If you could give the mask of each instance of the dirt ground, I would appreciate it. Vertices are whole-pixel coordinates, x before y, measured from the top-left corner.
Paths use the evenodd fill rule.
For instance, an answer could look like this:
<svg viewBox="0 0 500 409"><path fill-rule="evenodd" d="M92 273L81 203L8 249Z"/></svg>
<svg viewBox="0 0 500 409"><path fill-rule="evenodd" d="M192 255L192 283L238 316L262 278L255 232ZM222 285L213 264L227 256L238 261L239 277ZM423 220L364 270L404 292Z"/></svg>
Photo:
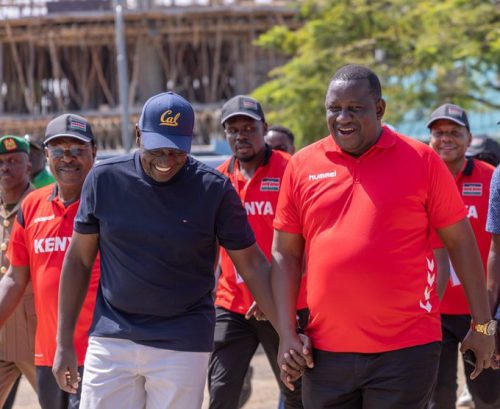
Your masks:
<svg viewBox="0 0 500 409"><path fill-rule="evenodd" d="M252 364L254 371L252 386L253 392L250 399L244 407L244 409L276 409L278 400L278 388L275 381L265 355L260 349L252 360ZM14 409L40 409L34 392L27 381L23 379L14 405ZM207 395L205 392L205 397L203 409L207 409L208 403ZM464 381L463 376L458 379L460 384L459 393L461 392L462 386ZM462 368L459 372L462 373Z"/></svg>

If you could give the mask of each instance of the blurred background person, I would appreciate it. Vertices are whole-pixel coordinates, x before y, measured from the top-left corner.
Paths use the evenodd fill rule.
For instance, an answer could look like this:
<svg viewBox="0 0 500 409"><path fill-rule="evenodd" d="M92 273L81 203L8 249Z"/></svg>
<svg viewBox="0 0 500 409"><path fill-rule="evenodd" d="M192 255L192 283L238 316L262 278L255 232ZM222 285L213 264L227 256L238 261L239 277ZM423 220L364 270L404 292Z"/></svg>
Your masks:
<svg viewBox="0 0 500 409"><path fill-rule="evenodd" d="M453 176L463 200L468 210L467 214L476 239L485 271L491 242L491 234L485 231L490 183L494 169L488 162L475 159L480 155L491 160L494 159L494 154L486 150L486 137L476 138L473 148L469 148L473 139L471 132L467 114L461 107L451 104L444 104L435 110L427 123L430 133L430 146L442 159ZM443 338L436 386L429 405L429 409L454 409L457 386L457 362L459 345L471 327L471 316L464 290L447 256L444 261L449 269L439 269L440 274L449 270L449 274L438 275L439 288L445 290L440 306ZM500 389L500 374L492 369L486 369L474 380L469 379L474 367L464 359L465 378L476 408L498 408L498 393ZM490 141L487 146L494 145L494 141ZM466 152L475 157L466 157ZM441 262L437 255L435 259Z"/></svg>
<svg viewBox="0 0 500 409"><path fill-rule="evenodd" d="M296 149L294 143L295 140L294 135L291 130L283 126L278 125L274 125L269 127L267 132L265 136L265 141L273 150L277 150L289 153L291 155L295 154Z"/></svg>
<svg viewBox="0 0 500 409"><path fill-rule="evenodd" d="M485 162L489 163L495 167L500 163L500 146L497 141L486 134L480 134L478 135L473 135L471 142L466 152L466 157L481 160Z"/></svg>
<svg viewBox="0 0 500 409"><path fill-rule="evenodd" d="M39 188L55 182L55 179L47 168L46 158L43 143L43 139L41 136L29 134L24 137L29 142L30 150L29 157L31 164L31 182L35 188Z"/></svg>

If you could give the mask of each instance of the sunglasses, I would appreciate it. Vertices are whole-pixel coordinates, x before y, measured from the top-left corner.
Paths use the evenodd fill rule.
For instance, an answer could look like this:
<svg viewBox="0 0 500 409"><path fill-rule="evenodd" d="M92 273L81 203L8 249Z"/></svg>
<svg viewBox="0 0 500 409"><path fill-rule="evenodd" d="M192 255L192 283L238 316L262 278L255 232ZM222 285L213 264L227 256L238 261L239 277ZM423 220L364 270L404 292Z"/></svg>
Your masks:
<svg viewBox="0 0 500 409"><path fill-rule="evenodd" d="M48 146L47 148L50 156L54 159L58 159L62 158L66 155L74 157L79 157L83 155L89 148L89 146L77 145L65 149L58 147L54 147Z"/></svg>

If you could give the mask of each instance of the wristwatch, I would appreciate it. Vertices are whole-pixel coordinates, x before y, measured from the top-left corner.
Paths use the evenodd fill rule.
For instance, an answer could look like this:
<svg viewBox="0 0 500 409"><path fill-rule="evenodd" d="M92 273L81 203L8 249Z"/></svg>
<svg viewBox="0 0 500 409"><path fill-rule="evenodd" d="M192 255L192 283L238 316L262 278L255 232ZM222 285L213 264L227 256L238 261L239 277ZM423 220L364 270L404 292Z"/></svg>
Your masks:
<svg viewBox="0 0 500 409"><path fill-rule="evenodd" d="M483 324L479 324L474 322L475 321L471 321L471 329L475 331L485 335L492 336L496 334L497 330L498 322L495 320L491 320Z"/></svg>

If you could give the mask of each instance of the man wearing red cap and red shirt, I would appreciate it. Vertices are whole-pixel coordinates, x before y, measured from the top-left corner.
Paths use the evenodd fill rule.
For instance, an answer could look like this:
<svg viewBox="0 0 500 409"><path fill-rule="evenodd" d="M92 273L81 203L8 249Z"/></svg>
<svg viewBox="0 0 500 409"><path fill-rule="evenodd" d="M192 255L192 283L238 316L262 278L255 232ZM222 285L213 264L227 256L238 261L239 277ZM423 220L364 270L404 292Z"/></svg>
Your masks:
<svg viewBox="0 0 500 409"><path fill-rule="evenodd" d="M477 357L475 376L490 365L494 347L494 336L480 333L481 325L490 325L491 320L480 256L466 215L466 211L450 173L440 158L425 144L397 133L382 124L385 108L378 77L369 68L348 64L337 71L329 84L325 101L327 123L330 135L304 148L292 157L285 172L274 222L273 265L272 277L280 340L279 361L284 364L289 350L301 351L302 344L296 334L294 321L296 296L304 255L307 263L307 302L311 316L307 331L314 349L314 368L305 369L302 386L304 407L308 409L334 408L371 409L425 408L436 378L441 338L439 303L435 288L436 271L429 240L431 229L435 229L445 245L468 295L474 325L463 341L462 350L471 349ZM282 375L287 383L299 374L288 368L288 376Z"/></svg>

